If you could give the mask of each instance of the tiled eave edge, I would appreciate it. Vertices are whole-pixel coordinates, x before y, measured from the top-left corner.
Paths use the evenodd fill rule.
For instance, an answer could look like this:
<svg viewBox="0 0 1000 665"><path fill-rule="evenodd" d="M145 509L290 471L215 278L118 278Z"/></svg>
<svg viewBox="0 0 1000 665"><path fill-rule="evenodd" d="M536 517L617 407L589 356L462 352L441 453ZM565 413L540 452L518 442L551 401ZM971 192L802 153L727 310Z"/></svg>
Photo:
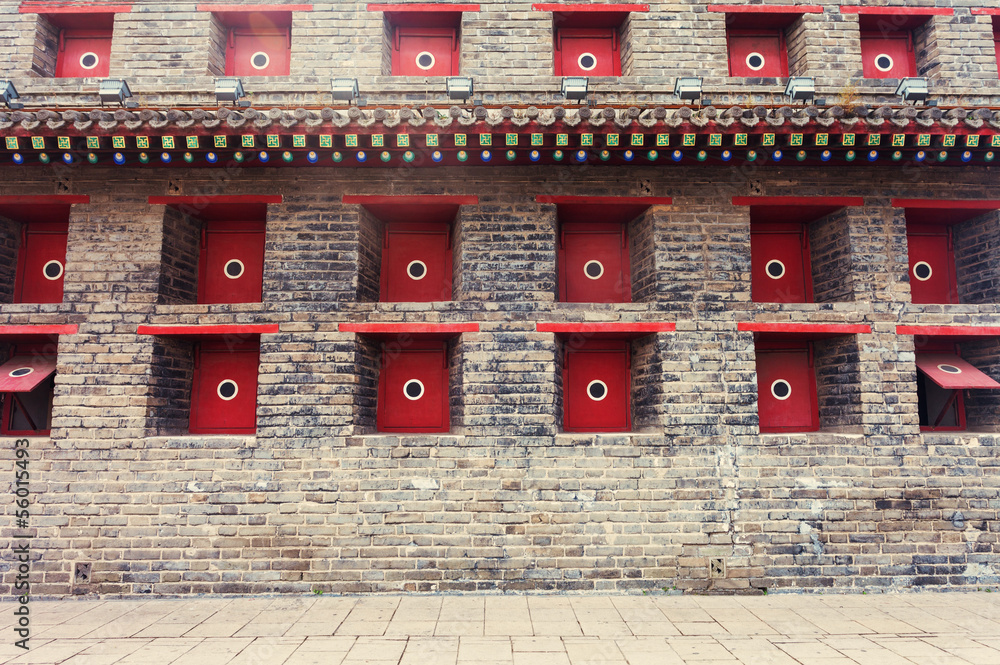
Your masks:
<svg viewBox="0 0 1000 665"><path fill-rule="evenodd" d="M40 110L0 112L0 133L7 136L116 135L301 134L443 133L642 133L703 134L777 133L941 134L1000 133L1000 112L985 108L866 107L860 106L851 111L838 107L791 107L669 108L660 107L552 108L475 107L472 111L453 107L398 108L300 109L273 108L266 110L249 109L99 110Z"/></svg>

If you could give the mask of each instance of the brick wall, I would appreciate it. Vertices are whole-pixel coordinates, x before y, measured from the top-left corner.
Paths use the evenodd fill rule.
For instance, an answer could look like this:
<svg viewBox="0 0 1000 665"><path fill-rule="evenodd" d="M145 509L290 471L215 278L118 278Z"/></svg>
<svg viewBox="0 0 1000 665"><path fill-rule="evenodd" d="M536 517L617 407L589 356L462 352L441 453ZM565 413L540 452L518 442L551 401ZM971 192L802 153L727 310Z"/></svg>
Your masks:
<svg viewBox="0 0 1000 665"><path fill-rule="evenodd" d="M996 392L974 391L966 397L970 432L921 434L918 424L914 338L895 334L897 324L997 325L998 216L992 212L955 227L961 306L910 304L905 216L890 198L993 198L994 168L802 165L479 167L410 169L329 168L123 169L93 166L4 171L0 195L90 194L92 203L72 207L63 304L10 305L16 225L0 223L0 324L79 324L79 334L60 336L51 436L32 439L38 594L139 594L492 590L739 591L793 587L853 588L984 585L997 583L1000 426ZM443 99L443 80L390 79L385 17L356 5L317 3L313 12L294 14L291 77L247 80L255 105L326 105L332 76L357 76L369 104ZM728 78L724 14L690 3L653 5L624 23L623 79L596 84L598 102L667 100L676 75L699 74L717 100L773 95L782 89ZM116 19L112 74L126 76L143 105L213 104L211 77L224 71L222 24L188 4L141 3ZM376 411L381 341L336 330L347 321L480 323L448 345L451 430L446 436L378 434ZM656 205L629 223L633 303L594 305L558 302L556 207L535 202L538 195L673 196L673 205ZM454 301L444 303L378 303L383 223L344 194L478 194L479 204L462 206L453 226ZM562 336L535 331L536 322L677 322L677 331L632 340L632 433L563 433ZM262 334L255 436L188 436L193 341L136 334L139 324L278 323L279 333ZM267 211L263 303L195 305L199 224L195 218L147 202L150 195L283 194ZM553 103L552 17L523 4L487 5L462 19L462 68L486 99L501 103ZM749 209L730 205L732 195L864 196L866 205L842 210L810 225L816 304L751 303ZM760 435L753 335L735 327L744 322L868 324L873 331L815 342L821 432ZM944 107L959 94L967 103L1000 92L986 19L958 6L954 17L934 17L920 47ZM11 53L4 70L33 103L96 104L89 80L47 78L53 37L43 17L17 13L17 2L0 1L0 49ZM792 72L817 76L821 93L833 97L861 72L857 18L824 1L826 13L806 15L788 31ZM1000 380L996 340L963 341L965 359ZM93 561L93 583L74 588L71 569L75 561ZM872 102L890 84L867 81L859 89ZM727 562L726 577L709 577L710 558ZM9 592L13 579L7 570L0 591Z"/></svg>
<svg viewBox="0 0 1000 665"><path fill-rule="evenodd" d="M313 12L293 12L290 77L249 77L244 81L255 107L282 104L329 105L328 80L340 76L358 77L363 97L373 105L410 102L447 103L443 77L392 77L388 22L382 12L368 12L362 4L314 3ZM621 27L623 78L595 80L592 89L597 103L664 102L671 98L675 76L704 76L706 94L717 103L759 103L752 95L781 95L785 81L748 82L728 77L726 13L707 11L708 0L652 4L649 11L629 14ZM149 106L189 103L213 106L213 77L223 73L226 30L217 17L196 10L196 2L164 4L159 0L138 0L132 12L116 15L110 76L126 78L137 98ZM477 93L488 103L549 103L561 84L553 74L553 15L532 10L529 2L510 4L482 4L479 12L465 12L461 22L461 73L475 77ZM915 31L918 66L945 107L957 102L961 94L985 103L985 96L1000 91L990 17L971 14L968 7L954 6L955 16L934 16ZM817 96L836 100L849 84L854 84L870 104L893 92L895 81L862 80L858 15L840 13L838 1L825 0L823 13L802 15L787 31L790 73L817 77ZM0 45L10 56L3 73L39 102L77 106L82 85L88 104L97 104L95 80L52 79L58 32L40 14L18 13L19 0L0 1Z"/></svg>

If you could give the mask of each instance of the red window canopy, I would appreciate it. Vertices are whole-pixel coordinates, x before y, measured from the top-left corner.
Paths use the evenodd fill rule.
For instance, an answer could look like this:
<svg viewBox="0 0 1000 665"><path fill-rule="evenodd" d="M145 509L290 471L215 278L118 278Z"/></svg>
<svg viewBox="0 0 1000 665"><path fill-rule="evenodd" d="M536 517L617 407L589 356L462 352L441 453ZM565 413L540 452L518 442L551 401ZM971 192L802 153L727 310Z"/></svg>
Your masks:
<svg viewBox="0 0 1000 665"><path fill-rule="evenodd" d="M955 354L937 353L933 354L917 354L916 361L918 369L926 375L929 379L942 388L955 390L964 389L1000 389L1000 384Z"/></svg>
<svg viewBox="0 0 1000 665"><path fill-rule="evenodd" d="M14 357L0 366L0 393L27 393L32 391L56 371L56 357L49 355L38 355L26 356L22 355Z"/></svg>
<svg viewBox="0 0 1000 665"><path fill-rule="evenodd" d="M985 199L973 200L921 199L901 199L895 198L890 201L893 208L904 208L907 224L921 224L954 225L995 210L1000 210L1000 200Z"/></svg>
<svg viewBox="0 0 1000 665"><path fill-rule="evenodd" d="M747 30L781 30L789 26L802 15L808 13L822 13L823 7L816 5L709 5L707 11L726 13L726 24L727 28Z"/></svg>
<svg viewBox="0 0 1000 665"><path fill-rule="evenodd" d="M751 223L788 223L807 224L822 218L845 207L856 207L865 205L863 197L819 197L773 196L762 197L746 196L734 196L731 203L735 206L750 206Z"/></svg>
<svg viewBox="0 0 1000 665"><path fill-rule="evenodd" d="M235 28L265 29L286 28L291 25L291 13L295 11L312 11L312 4L248 4L244 5L236 4L198 4L197 10L203 12L210 12L218 16L222 23L228 27Z"/></svg>
<svg viewBox="0 0 1000 665"><path fill-rule="evenodd" d="M537 3L532 5L533 11L553 12L553 25L557 28L618 28L630 12L647 12L651 9L649 4L607 4L599 3L577 4Z"/></svg>

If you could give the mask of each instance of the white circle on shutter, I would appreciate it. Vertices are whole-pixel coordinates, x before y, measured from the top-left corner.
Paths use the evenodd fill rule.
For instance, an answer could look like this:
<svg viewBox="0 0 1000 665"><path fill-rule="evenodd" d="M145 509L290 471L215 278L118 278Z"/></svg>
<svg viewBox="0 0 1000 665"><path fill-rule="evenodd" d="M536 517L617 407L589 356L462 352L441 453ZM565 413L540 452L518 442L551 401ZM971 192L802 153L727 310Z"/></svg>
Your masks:
<svg viewBox="0 0 1000 665"><path fill-rule="evenodd" d="M406 399L413 401L419 400L424 395L425 389L424 384L420 381L416 379L410 379L403 384L403 393Z"/></svg>
<svg viewBox="0 0 1000 665"><path fill-rule="evenodd" d="M591 260L586 262L583 268L584 273L587 278L592 280L596 280L603 276L604 272L604 265L599 261L595 260Z"/></svg>
<svg viewBox="0 0 1000 665"><path fill-rule="evenodd" d="M926 281L930 279L933 274L933 270L929 263L923 261L915 263L912 269L913 276L920 281Z"/></svg>
<svg viewBox="0 0 1000 665"><path fill-rule="evenodd" d="M581 70L588 71L595 69L598 63L597 58L593 53L585 52L578 57L578 65Z"/></svg>
<svg viewBox="0 0 1000 665"><path fill-rule="evenodd" d="M792 392L790 383L786 380L782 379L778 379L771 383L770 389L772 396L781 401L787 400L791 395Z"/></svg>
<svg viewBox="0 0 1000 665"><path fill-rule="evenodd" d="M594 401L603 401L607 396L609 392L607 386L603 381L597 380L593 380L587 385L586 392L589 398Z"/></svg>
<svg viewBox="0 0 1000 665"><path fill-rule="evenodd" d="M238 393L238 385L233 379L224 379L217 385L217 393L220 398L225 401L229 401L235 398Z"/></svg>
<svg viewBox="0 0 1000 665"><path fill-rule="evenodd" d="M415 63L418 68L422 70L428 70L434 67L436 61L434 55L428 51L424 51L419 53L418 53L415 59Z"/></svg>
<svg viewBox="0 0 1000 665"><path fill-rule="evenodd" d="M427 274L427 267L425 263L419 260L414 260L407 265L406 272L411 279L418 281L423 279Z"/></svg>
<svg viewBox="0 0 1000 665"><path fill-rule="evenodd" d="M885 53L881 53L876 55L874 60L874 64L877 70L881 72L889 72L894 66L894 61L892 57Z"/></svg>
<svg viewBox="0 0 1000 665"><path fill-rule="evenodd" d="M13 378L21 378L29 375L34 372L34 368L30 367L20 367L22 368L17 368L9 372L9 376Z"/></svg>
<svg viewBox="0 0 1000 665"><path fill-rule="evenodd" d="M951 374L961 374L962 372L961 368L948 364L940 364L936 367L943 372Z"/></svg>
<svg viewBox="0 0 1000 665"><path fill-rule="evenodd" d="M88 70L96 69L100 61L99 56L93 52L87 52L82 54L79 61L81 68Z"/></svg>
<svg viewBox="0 0 1000 665"><path fill-rule="evenodd" d="M786 273L786 269L784 264L780 260L772 259L765 264L765 272L770 279L781 279Z"/></svg>
<svg viewBox="0 0 1000 665"><path fill-rule="evenodd" d="M760 71L765 65L765 58L760 52L751 52L746 57L745 61L748 68L753 71Z"/></svg>
<svg viewBox="0 0 1000 665"><path fill-rule="evenodd" d="M225 276L230 279L237 279L243 275L245 271L245 266L242 261L236 259L232 259L227 261L223 269Z"/></svg>
<svg viewBox="0 0 1000 665"><path fill-rule="evenodd" d="M63 264L57 260L51 260L43 265L42 271L44 278L51 281L55 281L62 277L64 270Z"/></svg>
<svg viewBox="0 0 1000 665"><path fill-rule="evenodd" d="M250 58L250 63L253 68L257 70L262 70L268 67L270 62L270 59L268 54L262 51L259 51L252 54Z"/></svg>

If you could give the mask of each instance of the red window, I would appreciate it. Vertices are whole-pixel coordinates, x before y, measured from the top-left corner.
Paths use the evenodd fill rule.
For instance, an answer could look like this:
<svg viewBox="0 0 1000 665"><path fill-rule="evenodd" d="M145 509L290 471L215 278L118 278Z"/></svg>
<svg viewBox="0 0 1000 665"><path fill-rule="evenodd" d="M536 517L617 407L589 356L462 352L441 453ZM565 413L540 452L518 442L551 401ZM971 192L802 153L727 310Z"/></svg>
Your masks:
<svg viewBox="0 0 1000 665"><path fill-rule="evenodd" d="M265 222L207 221L202 231L202 244L199 261L199 303L228 303L261 302L265 235Z"/></svg>
<svg viewBox="0 0 1000 665"><path fill-rule="evenodd" d="M991 390L1000 388L1000 384L961 358L956 344L933 340L921 345L916 355L919 421L921 429L933 431L951 430L957 431L966 429L966 419L963 391L967 389L984 389Z"/></svg>
<svg viewBox="0 0 1000 665"><path fill-rule="evenodd" d="M61 28L59 35L59 42L55 73L55 77L89 77L106 78L109 74L109 65L112 41L112 28L79 29L69 28Z"/></svg>
<svg viewBox="0 0 1000 665"><path fill-rule="evenodd" d="M621 68L617 28L561 28L556 31L555 76L621 76Z"/></svg>
<svg viewBox="0 0 1000 665"><path fill-rule="evenodd" d="M804 225L795 223L751 224L751 283L752 301L757 302L799 303L812 302L812 282L809 255L808 236Z"/></svg>
<svg viewBox="0 0 1000 665"><path fill-rule="evenodd" d="M307 5L289 5L283 10L279 9L280 5L261 5L255 12L251 6L198 5L199 11L212 11L227 31L225 75L243 77L260 76L287 76L290 72L290 58L292 11L305 11L312 8Z"/></svg>
<svg viewBox="0 0 1000 665"><path fill-rule="evenodd" d="M729 59L730 76L739 77L788 77L787 53L783 29L763 30L746 30L730 29L728 33Z"/></svg>
<svg viewBox="0 0 1000 665"><path fill-rule="evenodd" d="M631 284L626 225L617 223L566 222L561 225L559 266L560 286L560 299L565 302L631 302Z"/></svg>
<svg viewBox="0 0 1000 665"><path fill-rule="evenodd" d="M191 401L190 432L201 434L253 434L256 429L256 411L259 356L259 343L230 345L221 341L205 340L195 347L195 365Z"/></svg>
<svg viewBox="0 0 1000 665"><path fill-rule="evenodd" d="M391 74L399 76L449 76L459 74L460 52L460 30L463 11L478 11L478 5L368 4L369 11L382 11L388 24L391 37Z"/></svg>
<svg viewBox="0 0 1000 665"><path fill-rule="evenodd" d="M571 432L588 431L629 431L631 426L630 417L630 346L627 340L587 340L576 344L571 336L566 343L563 372L564 430Z"/></svg>
<svg viewBox="0 0 1000 665"><path fill-rule="evenodd" d="M459 47L457 30L453 28L414 27L398 26L394 30L393 75L412 76L442 76L457 75L459 70Z"/></svg>
<svg viewBox="0 0 1000 665"><path fill-rule="evenodd" d="M861 52L863 63L863 77L874 79L914 77L917 71L911 32L907 30L902 30L895 34L884 35L880 32L861 32Z"/></svg>
<svg viewBox="0 0 1000 665"><path fill-rule="evenodd" d="M15 287L14 301L21 303L60 303L63 299L63 286L67 244L68 222L30 222L25 225L20 249Z"/></svg>
<svg viewBox="0 0 1000 665"><path fill-rule="evenodd" d="M959 302L957 288L951 227L939 225L912 224L907 226L907 235L911 301L918 304L953 304Z"/></svg>
<svg viewBox="0 0 1000 665"><path fill-rule="evenodd" d="M386 225L382 258L381 277L381 302L418 302L447 301L452 299L452 257L450 241L450 225L443 223L419 224L391 223Z"/></svg>
<svg viewBox="0 0 1000 665"><path fill-rule="evenodd" d="M14 347L12 358L0 367L0 391L3 395L2 419L0 423L0 435L48 435L50 431L51 413L56 365L53 344L20 344Z"/></svg>
<svg viewBox="0 0 1000 665"><path fill-rule="evenodd" d="M290 72L290 52L291 40L290 27L282 28L230 28L226 62L226 75L242 77L259 76L287 76Z"/></svg>
<svg viewBox="0 0 1000 665"><path fill-rule="evenodd" d="M378 431L419 433L448 432L450 425L448 402L449 387L446 341L421 341L408 344L405 349L384 348L380 374L377 411L377 427Z"/></svg>
<svg viewBox="0 0 1000 665"><path fill-rule="evenodd" d="M757 370L759 426L761 433L814 431L819 429L819 421L815 374L812 360L811 347L806 343L780 343L758 342L756 346L756 366Z"/></svg>

